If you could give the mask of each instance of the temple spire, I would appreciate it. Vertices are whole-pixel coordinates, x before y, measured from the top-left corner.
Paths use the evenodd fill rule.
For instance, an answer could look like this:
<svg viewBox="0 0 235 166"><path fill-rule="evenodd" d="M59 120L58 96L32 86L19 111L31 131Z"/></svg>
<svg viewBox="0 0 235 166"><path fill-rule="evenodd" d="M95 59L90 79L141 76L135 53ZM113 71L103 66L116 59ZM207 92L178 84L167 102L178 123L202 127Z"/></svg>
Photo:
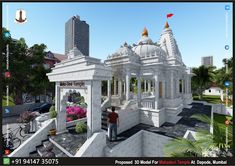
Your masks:
<svg viewBox="0 0 235 166"><path fill-rule="evenodd" d="M148 36L148 31L146 27L145 27L142 33L142 36Z"/></svg>
<svg viewBox="0 0 235 166"><path fill-rule="evenodd" d="M168 22L167 21L164 27L165 29L170 27L169 26Z"/></svg>

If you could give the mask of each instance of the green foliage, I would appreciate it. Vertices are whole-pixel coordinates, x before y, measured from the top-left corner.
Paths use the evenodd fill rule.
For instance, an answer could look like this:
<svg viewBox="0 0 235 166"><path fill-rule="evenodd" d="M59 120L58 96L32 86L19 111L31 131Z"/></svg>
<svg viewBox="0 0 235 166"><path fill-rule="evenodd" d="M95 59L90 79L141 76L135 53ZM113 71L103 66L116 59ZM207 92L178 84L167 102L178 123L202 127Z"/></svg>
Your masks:
<svg viewBox="0 0 235 166"><path fill-rule="evenodd" d="M83 133L87 131L87 126L84 122L80 122L76 124L75 131L78 133Z"/></svg>
<svg viewBox="0 0 235 166"><path fill-rule="evenodd" d="M224 67L221 68L215 71L215 81L217 85L223 89L225 89L224 82L226 81L230 81L232 85L233 79L232 80L233 76L233 57L230 57L232 58L225 60L227 59L223 59ZM233 86L231 86L228 88L230 92L230 94L232 94L233 88ZM226 62L227 64L228 70L226 74Z"/></svg>
<svg viewBox="0 0 235 166"><path fill-rule="evenodd" d="M222 123L217 122L214 118L213 125L213 134L212 134L207 130L198 129L196 136L196 140L194 141L189 140L184 138L180 138L174 139L168 144L164 147L164 152L167 157L203 157L203 151L215 148L215 147L219 148L221 152L225 151L226 148L231 148L232 146L232 128L233 127L229 126L228 135L228 145L226 145L226 136L225 134L226 126ZM211 119L205 115L197 114L194 115L190 117L193 118L208 124L210 125L211 123Z"/></svg>
<svg viewBox="0 0 235 166"><path fill-rule="evenodd" d="M70 114L66 116L70 118L73 120L77 120L78 118L77 114Z"/></svg>
<svg viewBox="0 0 235 166"><path fill-rule="evenodd" d="M192 90L194 94L198 94L199 95L199 99L202 99L202 95L204 90L208 88L213 81L214 77L214 73L213 71L214 67L209 67L201 66L198 68L193 68L193 73L195 74L192 78Z"/></svg>
<svg viewBox="0 0 235 166"><path fill-rule="evenodd" d="M3 96L2 101L2 106L7 106L7 98L6 96ZM15 104L13 99L10 95L9 98L9 104L8 102L9 105L8 106L14 106Z"/></svg>
<svg viewBox="0 0 235 166"><path fill-rule="evenodd" d="M49 108L49 113L51 118L56 118L57 114L57 112L55 110L55 106L51 106L50 110Z"/></svg>
<svg viewBox="0 0 235 166"><path fill-rule="evenodd" d="M175 139L165 146L163 150L164 150L164 155L165 153L166 157L201 157L202 155L202 149L198 146L196 142L188 140L189 139L181 138L177 138Z"/></svg>
<svg viewBox="0 0 235 166"><path fill-rule="evenodd" d="M46 45L42 44L36 44L29 48L23 38L18 39L20 40L6 39L4 37L2 55L3 59L2 68L6 70L6 55L5 57L6 49L6 45L9 44L9 52L10 56L9 57L11 77L6 79L4 76L3 83L3 88L7 84L9 85L9 89L11 89L12 95L15 100L15 104L22 104L22 94L25 93L32 94L30 95L35 96L46 93L46 91L54 92L54 83L50 83L46 75L50 70L45 69L43 65L44 61L44 57L46 54ZM7 29L3 28L2 35Z"/></svg>
<svg viewBox="0 0 235 166"><path fill-rule="evenodd" d="M204 141L204 142L206 141L207 146L212 146L219 147L222 151L226 146L226 124L217 122L215 118L214 117L213 126L213 134L209 133L209 131L205 130L200 130L201 135L202 135L200 140ZM192 118L199 120L208 124L211 124L211 119L205 115L196 114L191 117ZM228 146L231 147L232 145L232 129L230 129L228 131ZM205 136L212 138L212 143L211 140L203 140L204 137L204 139L206 138ZM230 125L229 129L230 127L232 128Z"/></svg>
<svg viewBox="0 0 235 166"><path fill-rule="evenodd" d="M222 103L221 98L220 100L220 96L207 95L203 95L202 97L203 101L205 101L209 103L218 104ZM200 100L199 97L200 96L193 96L193 100Z"/></svg>

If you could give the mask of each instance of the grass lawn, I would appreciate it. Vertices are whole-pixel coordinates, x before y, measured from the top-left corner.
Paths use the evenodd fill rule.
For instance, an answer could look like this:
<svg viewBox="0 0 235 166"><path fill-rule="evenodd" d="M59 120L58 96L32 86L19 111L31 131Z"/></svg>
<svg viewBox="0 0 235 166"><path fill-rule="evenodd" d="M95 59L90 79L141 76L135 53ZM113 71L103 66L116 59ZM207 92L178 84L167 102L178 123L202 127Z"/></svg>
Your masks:
<svg viewBox="0 0 235 166"><path fill-rule="evenodd" d="M220 96L207 95L203 95L203 96L202 100L199 100L199 96L193 96L193 100L204 101L205 101L209 103L216 104L221 104L221 103L225 105L226 105L226 101L224 99L223 103L220 98ZM228 102L228 106L229 108L232 104L232 102L229 98Z"/></svg>
<svg viewBox="0 0 235 166"><path fill-rule="evenodd" d="M9 106L14 106L15 104L13 98L9 96ZM7 100L6 96L3 96L2 101L2 106L7 106L7 103L6 98Z"/></svg>

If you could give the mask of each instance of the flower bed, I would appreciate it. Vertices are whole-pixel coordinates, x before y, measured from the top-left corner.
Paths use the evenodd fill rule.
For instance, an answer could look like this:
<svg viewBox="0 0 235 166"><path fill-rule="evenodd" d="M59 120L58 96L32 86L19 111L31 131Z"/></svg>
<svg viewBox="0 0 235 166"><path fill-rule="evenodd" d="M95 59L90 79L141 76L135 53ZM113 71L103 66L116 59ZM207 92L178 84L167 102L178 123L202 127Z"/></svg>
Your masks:
<svg viewBox="0 0 235 166"><path fill-rule="evenodd" d="M81 106L75 105L73 106L67 106L66 109L67 114L66 121L68 122L79 119L86 117L86 112L87 112L86 108L82 108Z"/></svg>

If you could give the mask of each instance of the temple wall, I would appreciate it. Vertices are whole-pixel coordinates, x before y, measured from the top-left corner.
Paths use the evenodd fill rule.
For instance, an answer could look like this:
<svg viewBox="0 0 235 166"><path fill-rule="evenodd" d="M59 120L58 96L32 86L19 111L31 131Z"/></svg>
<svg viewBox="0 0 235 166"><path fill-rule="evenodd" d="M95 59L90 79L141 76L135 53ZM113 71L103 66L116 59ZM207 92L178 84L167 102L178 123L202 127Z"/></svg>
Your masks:
<svg viewBox="0 0 235 166"><path fill-rule="evenodd" d="M118 129L118 134L131 128L139 124L140 122L140 120L139 109L127 109L123 110L119 110L118 112L119 118L120 123Z"/></svg>
<svg viewBox="0 0 235 166"><path fill-rule="evenodd" d="M143 131L143 146L142 144L143 150L143 156L141 157L164 157L164 153L163 150L165 145L169 143L169 142L172 138L161 135L146 131Z"/></svg>
<svg viewBox="0 0 235 166"><path fill-rule="evenodd" d="M140 131L126 140L120 143L111 149L108 147L105 148L105 157L142 157L142 138L142 131Z"/></svg>

